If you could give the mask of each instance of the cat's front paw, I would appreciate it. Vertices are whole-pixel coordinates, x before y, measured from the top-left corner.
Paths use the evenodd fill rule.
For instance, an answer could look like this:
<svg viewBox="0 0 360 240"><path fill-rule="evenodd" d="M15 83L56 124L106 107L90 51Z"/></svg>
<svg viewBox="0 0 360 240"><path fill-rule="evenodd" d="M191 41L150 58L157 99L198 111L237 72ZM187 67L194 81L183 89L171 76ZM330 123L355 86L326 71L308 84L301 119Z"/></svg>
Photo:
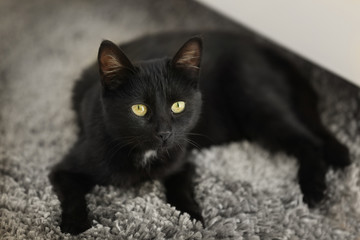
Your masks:
<svg viewBox="0 0 360 240"><path fill-rule="evenodd" d="M189 211L190 218L196 220L196 221L200 221L201 222L203 226L205 226L203 217L202 216L200 212L194 212L190 213Z"/></svg>
<svg viewBox="0 0 360 240"><path fill-rule="evenodd" d="M303 199L305 203L307 203L310 208L312 208L318 205L324 198L325 197L326 185L325 179L326 171L325 169L321 169L309 171L301 171L301 169L300 168L299 177L299 182L301 190L303 194Z"/></svg>
<svg viewBox="0 0 360 240"><path fill-rule="evenodd" d="M78 219L71 217L67 216L63 216L62 219L60 227L62 232L65 233L69 233L73 235L77 235L81 233L90 228L91 228L91 224L89 220L87 219Z"/></svg>
<svg viewBox="0 0 360 240"><path fill-rule="evenodd" d="M341 169L351 164L349 151L347 147L344 145L336 141L331 141L326 144L325 155L324 157L328 164L335 168L339 168Z"/></svg>
<svg viewBox="0 0 360 240"><path fill-rule="evenodd" d="M203 226L205 226L203 217L202 216L200 207L196 205L189 207L185 212L189 214L190 215L190 219L194 220L199 221L201 222Z"/></svg>
<svg viewBox="0 0 360 240"><path fill-rule="evenodd" d="M325 195L326 186L325 183L317 182L313 184L315 185L309 185L308 183L304 184L304 183L300 185L303 193L303 201L308 204L309 207L312 208L316 207L320 202L324 199Z"/></svg>

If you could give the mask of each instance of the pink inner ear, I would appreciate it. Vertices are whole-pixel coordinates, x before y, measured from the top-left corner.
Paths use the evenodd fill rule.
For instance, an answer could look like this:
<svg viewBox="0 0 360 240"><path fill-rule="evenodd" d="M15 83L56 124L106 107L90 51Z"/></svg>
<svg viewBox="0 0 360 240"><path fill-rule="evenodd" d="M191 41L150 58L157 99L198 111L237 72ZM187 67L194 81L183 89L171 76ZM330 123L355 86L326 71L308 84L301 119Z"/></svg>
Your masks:
<svg viewBox="0 0 360 240"><path fill-rule="evenodd" d="M118 71L122 68L122 66L118 59L112 55L107 53L105 53L101 56L100 60L101 64L101 69L104 75L109 75L113 74Z"/></svg>
<svg viewBox="0 0 360 240"><path fill-rule="evenodd" d="M187 67L196 68L198 69L199 68L200 60L200 54L199 45L196 43L188 43L182 50L180 54L180 56L176 62L177 65L181 65Z"/></svg>

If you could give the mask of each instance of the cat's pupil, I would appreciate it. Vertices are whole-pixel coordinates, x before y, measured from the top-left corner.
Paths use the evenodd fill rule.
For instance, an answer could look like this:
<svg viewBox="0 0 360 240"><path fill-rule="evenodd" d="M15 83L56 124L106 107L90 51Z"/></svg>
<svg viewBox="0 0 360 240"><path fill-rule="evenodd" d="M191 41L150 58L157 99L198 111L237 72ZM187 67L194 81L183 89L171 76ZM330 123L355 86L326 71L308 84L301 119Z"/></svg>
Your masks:
<svg viewBox="0 0 360 240"><path fill-rule="evenodd" d="M180 106L178 101L177 105L178 109Z"/></svg>

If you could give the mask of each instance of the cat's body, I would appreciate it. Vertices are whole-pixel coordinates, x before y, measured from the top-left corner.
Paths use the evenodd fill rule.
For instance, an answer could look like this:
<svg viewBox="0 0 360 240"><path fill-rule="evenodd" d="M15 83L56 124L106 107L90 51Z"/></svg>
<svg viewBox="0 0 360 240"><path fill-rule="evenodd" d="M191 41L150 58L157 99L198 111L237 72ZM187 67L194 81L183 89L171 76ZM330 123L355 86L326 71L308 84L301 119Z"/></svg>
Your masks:
<svg viewBox="0 0 360 240"><path fill-rule="evenodd" d="M89 227L84 196L96 184L106 185L111 184L126 187L152 179L158 179L164 183L168 201L180 210L188 213L195 219L202 220L201 212L193 196L192 176L194 172L193 165L186 160L186 149L194 147L203 147L246 139L258 141L273 150L282 150L297 157L300 163L299 180L305 201L313 205L323 198L325 187L325 176L328 166L345 167L349 162L347 149L330 134L321 123L316 107L317 97L306 78L294 66L272 50L252 41L246 37L230 33L204 33L204 50L201 58L201 40L197 38L189 41L175 55L176 51L192 33L169 33L145 37L124 45L122 49L131 61L119 50L106 41L99 50L99 63L102 86L99 80L98 67L94 66L85 71L81 80L77 82L74 92L74 107L77 113L80 127L79 139L64 160L55 167L50 178L62 204L62 231L78 233ZM136 116L130 109L133 104L144 104L148 109L144 116ZM179 101L185 102L185 110L179 113L172 112L172 104Z"/></svg>

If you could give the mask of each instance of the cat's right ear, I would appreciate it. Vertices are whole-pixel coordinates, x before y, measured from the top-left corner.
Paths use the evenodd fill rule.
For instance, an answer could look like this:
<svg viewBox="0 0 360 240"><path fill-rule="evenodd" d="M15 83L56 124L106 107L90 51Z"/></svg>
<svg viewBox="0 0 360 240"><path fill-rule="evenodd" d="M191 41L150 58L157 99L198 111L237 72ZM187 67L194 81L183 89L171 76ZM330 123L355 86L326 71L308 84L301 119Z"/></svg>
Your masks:
<svg viewBox="0 0 360 240"><path fill-rule="evenodd" d="M101 80L102 85L107 89L115 89L127 80L128 76L132 74L135 70L133 65L124 53L120 49L117 45L112 42L108 40L104 40L101 44L99 49L98 56L98 61L99 69Z"/></svg>
<svg viewBox="0 0 360 240"><path fill-rule="evenodd" d="M177 52L172 60L172 65L177 69L187 73L190 77L196 78L199 76L201 59L202 51L202 39L199 37L194 37L190 39L189 39Z"/></svg>

